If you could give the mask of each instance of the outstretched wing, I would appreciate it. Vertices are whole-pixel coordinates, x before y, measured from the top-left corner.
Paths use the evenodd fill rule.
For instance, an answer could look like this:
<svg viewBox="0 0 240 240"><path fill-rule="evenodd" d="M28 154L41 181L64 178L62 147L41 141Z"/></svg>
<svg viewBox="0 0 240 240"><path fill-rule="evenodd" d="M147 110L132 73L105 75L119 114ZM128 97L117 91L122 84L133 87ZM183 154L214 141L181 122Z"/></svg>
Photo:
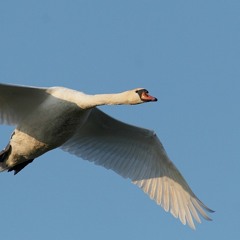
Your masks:
<svg viewBox="0 0 240 240"><path fill-rule="evenodd" d="M48 97L48 93L46 92L47 88L41 88L22 86L4 84L0 84L0 124L17 125L22 118L27 114L32 111L42 102Z"/></svg>
<svg viewBox="0 0 240 240"><path fill-rule="evenodd" d="M125 178L129 178L146 193L167 211L170 211L174 217L179 218L184 225L187 222L190 227L195 228L193 218L198 222L200 222L199 214L203 216L205 219L210 220L204 210L210 211L196 196L192 191L180 173L168 157L161 143L154 132L149 130L125 124L110 117L95 107L91 112L87 121L77 132L73 137L62 146L62 149L78 156L84 159L91 161L108 169L111 169Z"/></svg>

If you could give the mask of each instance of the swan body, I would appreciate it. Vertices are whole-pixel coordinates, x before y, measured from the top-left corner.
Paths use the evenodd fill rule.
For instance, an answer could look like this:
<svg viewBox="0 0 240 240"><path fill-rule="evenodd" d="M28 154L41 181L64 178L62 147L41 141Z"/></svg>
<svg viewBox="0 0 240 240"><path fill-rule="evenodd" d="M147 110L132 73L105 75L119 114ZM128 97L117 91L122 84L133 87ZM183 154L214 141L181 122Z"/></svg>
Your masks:
<svg viewBox="0 0 240 240"><path fill-rule="evenodd" d="M159 139L153 131L129 125L114 119L102 112L96 107L102 105L115 105L126 104L131 105L158 100L149 95L147 90L141 88L114 94L104 94L90 95L63 87L39 88L35 87L0 84L0 124L16 125L16 127L6 148L0 154L0 171L12 171L16 174L36 158L49 151L59 147L68 152L114 171L125 178L129 178L146 193L167 211L169 211L184 224L188 223L191 228L195 228L193 219L200 223L199 215L210 221L205 211L213 212L201 202L192 191L183 177L168 157Z"/></svg>

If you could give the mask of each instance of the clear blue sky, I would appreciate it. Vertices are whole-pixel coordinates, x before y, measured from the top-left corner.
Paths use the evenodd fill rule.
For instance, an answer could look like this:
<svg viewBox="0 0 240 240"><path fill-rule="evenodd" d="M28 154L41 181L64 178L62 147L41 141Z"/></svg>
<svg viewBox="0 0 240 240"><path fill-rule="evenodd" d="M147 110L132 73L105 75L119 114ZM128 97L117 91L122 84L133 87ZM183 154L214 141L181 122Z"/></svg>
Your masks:
<svg viewBox="0 0 240 240"><path fill-rule="evenodd" d="M129 181L124 179L109 171L57 149L44 155L15 176L11 173L1 173L0 222L1 238L5 240L74 239L176 239L240 239L240 225L239 220L240 204L240 162L239 157L240 121L239 98L240 86L240 2L219 0L211 1L179 1L123 0L119 1L93 0L78 1L74 0L11 1L1 0L0 8L0 82L41 86L64 86L91 93L101 93L116 92L142 86L160 100L156 103L134 106L123 106L101 107L105 112L125 122L155 130L163 143L170 157L181 171L199 198L217 212L211 215L213 221L200 223L195 231L183 225L151 200ZM0 147L4 148L8 141L13 128L8 126L0 126Z"/></svg>

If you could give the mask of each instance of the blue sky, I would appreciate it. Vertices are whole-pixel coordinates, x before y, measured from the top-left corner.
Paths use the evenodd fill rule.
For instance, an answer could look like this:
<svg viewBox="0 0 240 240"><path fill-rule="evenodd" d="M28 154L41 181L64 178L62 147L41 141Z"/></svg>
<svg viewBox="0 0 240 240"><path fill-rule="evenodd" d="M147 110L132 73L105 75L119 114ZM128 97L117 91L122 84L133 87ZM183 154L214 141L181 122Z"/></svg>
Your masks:
<svg viewBox="0 0 240 240"><path fill-rule="evenodd" d="M240 73L239 63L240 59L240 1L163 1L139 0L103 1L91 0L79 1L75 0L9 1L1 0L0 5L0 82L40 86L64 86L89 93L103 93L116 92L139 87L147 88L151 94L160 100L156 103L133 106L110 106L100 108L107 113L125 122L155 130L165 147L170 157L185 177L194 191L200 199L217 212L211 215L213 221L200 223L195 231L183 225L151 200L129 181L121 178L114 173L57 149L42 156L16 176L11 173L1 173L1 221L1 238L6 240L21 239L131 239L230 239L237 239L240 235L240 227L238 215L240 211L239 171L240 167L239 155L240 117L239 107ZM0 126L0 148L5 147L14 128L7 126Z"/></svg>

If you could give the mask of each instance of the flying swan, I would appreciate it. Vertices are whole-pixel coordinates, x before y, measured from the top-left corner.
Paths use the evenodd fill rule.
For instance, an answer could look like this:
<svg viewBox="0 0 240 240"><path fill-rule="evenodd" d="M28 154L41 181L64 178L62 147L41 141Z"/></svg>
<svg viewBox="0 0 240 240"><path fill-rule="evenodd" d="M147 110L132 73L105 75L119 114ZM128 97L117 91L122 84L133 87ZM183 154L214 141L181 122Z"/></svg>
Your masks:
<svg viewBox="0 0 240 240"><path fill-rule="evenodd" d="M206 211L213 212L197 198L181 174L168 157L159 139L153 131L129 125L114 119L95 107L102 105L118 105L122 104L131 105L157 101L155 97L150 96L146 89L141 88L114 94L106 94L90 95L77 91L62 87L39 88L35 87L0 84L0 124L16 125L16 127L6 148L0 152L0 171L14 171L15 175L36 158L51 150L59 147L65 151L114 171L123 177L128 178L167 211L180 220L185 225L186 223L195 230L194 219L200 223L200 215L207 220L212 220L207 216Z"/></svg>

